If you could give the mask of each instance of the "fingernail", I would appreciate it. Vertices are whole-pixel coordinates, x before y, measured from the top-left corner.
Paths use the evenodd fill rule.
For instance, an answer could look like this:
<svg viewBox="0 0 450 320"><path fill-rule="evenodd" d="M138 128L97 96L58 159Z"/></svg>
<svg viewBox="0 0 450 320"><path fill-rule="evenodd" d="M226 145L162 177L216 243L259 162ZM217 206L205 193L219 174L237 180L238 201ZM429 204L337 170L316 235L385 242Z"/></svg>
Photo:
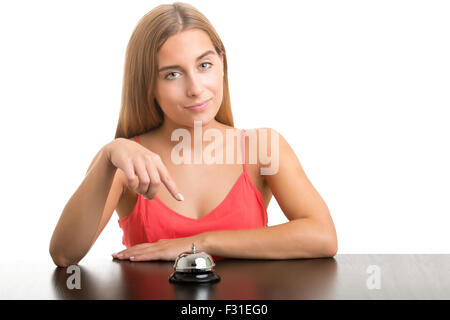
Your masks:
<svg viewBox="0 0 450 320"><path fill-rule="evenodd" d="M185 200L184 199L184 198L181 193L178 193L176 196L177 199L181 201Z"/></svg>

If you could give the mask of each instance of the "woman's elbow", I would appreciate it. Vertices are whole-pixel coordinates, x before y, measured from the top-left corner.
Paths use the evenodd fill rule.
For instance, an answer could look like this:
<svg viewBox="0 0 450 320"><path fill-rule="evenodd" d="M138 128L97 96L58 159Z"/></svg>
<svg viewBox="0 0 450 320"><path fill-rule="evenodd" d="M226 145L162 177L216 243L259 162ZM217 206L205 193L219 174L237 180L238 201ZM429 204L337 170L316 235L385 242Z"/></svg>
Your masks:
<svg viewBox="0 0 450 320"><path fill-rule="evenodd" d="M332 240L329 240L327 247L326 254L325 252L326 257L333 257L337 254L338 250L338 242L336 237L332 237Z"/></svg>
<svg viewBox="0 0 450 320"><path fill-rule="evenodd" d="M67 267L71 265L75 265L78 264L79 261L73 261L59 254L56 254L55 252L49 251L50 255L55 265L59 267Z"/></svg>
<svg viewBox="0 0 450 320"><path fill-rule="evenodd" d="M51 257L55 265L59 267L66 267L70 265L67 260L62 257L59 257L51 255Z"/></svg>
<svg viewBox="0 0 450 320"><path fill-rule="evenodd" d="M328 235L324 238L326 239L325 244L326 242L326 253L327 257L333 257L337 254L338 250L338 239L336 229L333 222L332 225L328 232L326 234Z"/></svg>
<svg viewBox="0 0 450 320"><path fill-rule="evenodd" d="M338 249L337 243L333 244L332 244L329 249L328 253L328 257L332 257L336 256Z"/></svg>
<svg viewBox="0 0 450 320"><path fill-rule="evenodd" d="M337 254L338 248L338 243L336 238L334 237L330 237L322 235L320 240L317 241L317 247L316 245L314 256L320 258L329 258L333 257Z"/></svg>

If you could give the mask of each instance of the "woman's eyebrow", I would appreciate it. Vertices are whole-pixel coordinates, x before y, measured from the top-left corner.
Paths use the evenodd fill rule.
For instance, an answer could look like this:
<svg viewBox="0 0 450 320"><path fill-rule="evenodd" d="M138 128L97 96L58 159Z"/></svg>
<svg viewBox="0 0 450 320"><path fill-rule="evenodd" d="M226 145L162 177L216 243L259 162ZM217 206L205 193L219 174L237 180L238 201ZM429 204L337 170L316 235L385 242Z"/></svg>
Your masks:
<svg viewBox="0 0 450 320"><path fill-rule="evenodd" d="M161 72L165 70L172 69L181 68L181 66L177 65L169 65L171 66L166 66L159 69L158 72ZM210 54L214 54L214 51L210 50L209 50L205 52L198 57L196 58L196 62L197 61Z"/></svg>

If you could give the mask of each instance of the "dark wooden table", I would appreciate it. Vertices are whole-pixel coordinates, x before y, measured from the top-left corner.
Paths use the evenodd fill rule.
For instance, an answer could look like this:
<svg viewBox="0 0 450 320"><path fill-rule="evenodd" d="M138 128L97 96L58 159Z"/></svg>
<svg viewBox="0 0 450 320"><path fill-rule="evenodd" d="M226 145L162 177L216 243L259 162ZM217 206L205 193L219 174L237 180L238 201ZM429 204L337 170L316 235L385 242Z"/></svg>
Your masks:
<svg viewBox="0 0 450 320"><path fill-rule="evenodd" d="M171 284L168 280L174 262L134 262L109 259L91 260L87 257L79 263L81 289L69 289L67 285L68 279L75 273L67 273L68 269L56 267L50 259L39 261L0 261L0 299L142 299L163 300L182 299L256 300L345 299L380 299L384 300L401 299L450 299L450 255L431 254L339 254L333 258L288 260L216 260L216 271L222 279L217 284L188 286Z"/></svg>

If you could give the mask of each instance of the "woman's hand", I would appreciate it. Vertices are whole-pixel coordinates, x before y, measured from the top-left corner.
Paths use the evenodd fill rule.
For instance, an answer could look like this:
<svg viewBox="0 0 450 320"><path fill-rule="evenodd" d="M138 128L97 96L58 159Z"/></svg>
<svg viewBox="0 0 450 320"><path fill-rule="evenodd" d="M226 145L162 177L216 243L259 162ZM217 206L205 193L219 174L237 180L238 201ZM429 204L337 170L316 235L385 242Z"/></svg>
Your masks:
<svg viewBox="0 0 450 320"><path fill-rule="evenodd" d="M172 179L167 169L163 163L159 155L149 150L137 143L124 138L118 138L104 146L108 160L116 167L121 169L125 174L127 178L129 188L136 191L138 193L143 194L145 198L153 199L156 194L161 182L165 185L174 198L180 201L184 200L175 183Z"/></svg>
<svg viewBox="0 0 450 320"><path fill-rule="evenodd" d="M162 239L152 243L142 243L116 253L111 256L120 260L141 261L159 260L174 261L179 254L183 252L190 252L192 248L192 243L196 243L198 246L199 240L195 235L190 237L172 239Z"/></svg>

